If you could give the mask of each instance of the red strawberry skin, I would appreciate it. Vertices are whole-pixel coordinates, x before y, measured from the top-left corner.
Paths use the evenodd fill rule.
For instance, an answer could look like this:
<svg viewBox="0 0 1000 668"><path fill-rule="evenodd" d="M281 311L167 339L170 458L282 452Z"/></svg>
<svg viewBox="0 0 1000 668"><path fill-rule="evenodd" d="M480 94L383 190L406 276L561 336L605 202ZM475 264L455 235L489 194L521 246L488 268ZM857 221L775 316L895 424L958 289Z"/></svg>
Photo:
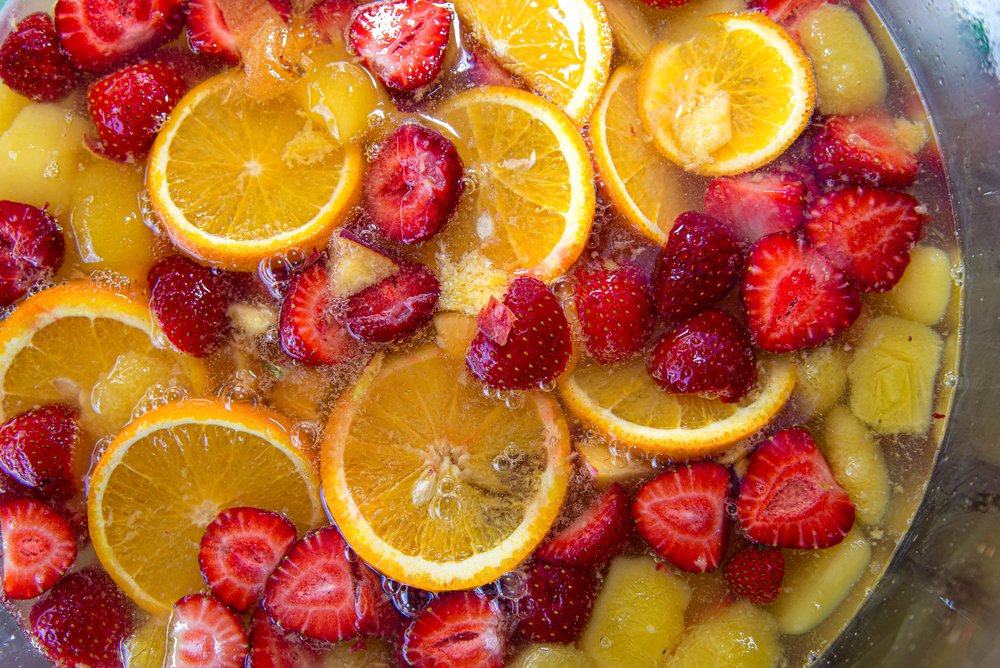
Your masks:
<svg viewBox="0 0 1000 668"><path fill-rule="evenodd" d="M576 308L589 353L602 364L613 364L629 358L644 347L651 334L655 315L647 282L635 266L627 265L610 267L602 263L593 263L576 272L577 287L575 293Z"/></svg>
<svg viewBox="0 0 1000 668"><path fill-rule="evenodd" d="M709 572L719 567L725 552L728 530L726 506L731 489L730 473L725 467L710 461L699 461L670 470L642 486L631 508L637 530L659 555L680 569L689 572Z"/></svg>
<svg viewBox="0 0 1000 668"><path fill-rule="evenodd" d="M43 209L26 204L2 199L0 203L0 306L7 306L24 296L34 284L53 277L62 265L65 255L65 238L57 222Z"/></svg>
<svg viewBox="0 0 1000 668"><path fill-rule="evenodd" d="M892 288L898 281L908 265L912 248L922 236L926 219L923 208L915 198L908 194L883 188L865 187L853 187L827 194L813 203L808 213L805 228L806 239L846 275L856 289L862 292L883 292Z"/></svg>
<svg viewBox="0 0 1000 668"><path fill-rule="evenodd" d="M306 268L294 278L282 301L279 323L282 348L291 356L309 365L332 365L345 363L360 357L361 350L357 341L334 311L328 292L328 274L324 263L320 262Z"/></svg>
<svg viewBox="0 0 1000 668"><path fill-rule="evenodd" d="M780 592L780 585L785 573L785 562L781 549L772 547L750 544L732 556L724 569L724 577L729 587L736 595L746 597L755 605L762 606L772 603Z"/></svg>
<svg viewBox="0 0 1000 668"><path fill-rule="evenodd" d="M752 247L744 267L742 297L749 332L754 343L765 351L775 353L790 352L817 346L846 330L859 315L861 308L859 297L842 272L802 239L789 233L779 232L762 238Z"/></svg>
<svg viewBox="0 0 1000 668"><path fill-rule="evenodd" d="M21 600L34 598L51 588L75 561L77 554L76 535L68 523L58 513L39 501L31 499L19 499L0 506L0 533L2 537L3 567L3 587L5 595L10 599Z"/></svg>
<svg viewBox="0 0 1000 668"><path fill-rule="evenodd" d="M0 79L13 90L36 102L51 102L62 98L74 88L78 80L78 71L60 49L59 37L51 17L47 14L39 12L30 15L18 22L0 47Z"/></svg>
<svg viewBox="0 0 1000 668"><path fill-rule="evenodd" d="M403 262L396 273L348 298L346 324L351 334L365 342L383 344L406 341L428 324L435 313L440 293L440 285L434 274L425 266L419 263Z"/></svg>
<svg viewBox="0 0 1000 668"><path fill-rule="evenodd" d="M630 538L630 500L622 485L615 483L608 488L586 511L536 550L535 555L539 561L553 565L584 570L601 568L620 552Z"/></svg>
<svg viewBox="0 0 1000 668"><path fill-rule="evenodd" d="M737 514L740 530L753 541L766 545L792 549L824 549L840 543L852 527L855 519L855 508L847 495L837 483L825 459L806 430L796 428L783 430L763 443L751 456L749 466L741 484L737 506Z"/></svg>
<svg viewBox="0 0 1000 668"><path fill-rule="evenodd" d="M243 668L249 651L248 637L242 622L224 605L214 598L201 594L195 594L183 598L176 603L171 615L168 630L168 651L164 659L164 668L200 668L207 665L216 668Z"/></svg>
<svg viewBox="0 0 1000 668"><path fill-rule="evenodd" d="M792 172L756 172L735 176L719 177L710 182L705 195L705 213L729 225L740 239L751 243L768 234L780 231L795 231L802 223L806 202L807 187L804 182Z"/></svg>
<svg viewBox="0 0 1000 668"><path fill-rule="evenodd" d="M416 668L464 668L474 666L478 668L502 668L508 639L505 620L488 603L473 592L452 592L444 595L432 602L419 617L411 622L403 632L400 651L404 664Z"/></svg>
<svg viewBox="0 0 1000 668"><path fill-rule="evenodd" d="M382 576L360 560L354 563L354 573L357 581L356 596L356 607L358 618L358 629L364 635L386 638L393 638L403 625L403 617L394 604L392 597L384 590Z"/></svg>
<svg viewBox="0 0 1000 668"><path fill-rule="evenodd" d="M537 562L525 567L526 594L518 602L518 607L528 611L518 624L517 635L527 641L569 643L574 642L588 622L598 588L597 579L593 571L583 571Z"/></svg>
<svg viewBox="0 0 1000 668"><path fill-rule="evenodd" d="M522 276L514 279L509 286L503 301L515 318L506 343L502 345L490 340L483 332L478 332L469 347L466 358L468 366L475 376L491 387L503 390L523 390L536 388L539 384L554 381L566 368L571 352L571 340L568 322L559 303L549 289L538 279Z"/></svg>
<svg viewBox="0 0 1000 668"><path fill-rule="evenodd" d="M250 629L250 658L249 665L253 668L316 668L322 664L323 653L316 643L291 632L282 631L263 608L257 607L252 615Z"/></svg>
<svg viewBox="0 0 1000 668"><path fill-rule="evenodd" d="M824 129L812 140L811 157L813 168L820 179L840 185L848 184L880 186L890 188L906 189L915 181L920 165L916 155L908 149L894 131L892 119L882 112L863 116L851 117L834 116L826 119Z"/></svg>
<svg viewBox="0 0 1000 668"><path fill-rule="evenodd" d="M309 15L316 25L319 34L329 41L337 43L346 41L346 33L351 21L352 13L359 4L358 0L320 0L309 10Z"/></svg>
<svg viewBox="0 0 1000 668"><path fill-rule="evenodd" d="M0 429L0 468L24 485L34 490L42 497L55 500L63 500L71 497L78 491L73 469L76 447L80 437L77 410L62 404L51 404L30 409L11 418Z"/></svg>
<svg viewBox="0 0 1000 668"><path fill-rule="evenodd" d="M667 392L681 394L715 394L723 403L732 403L744 397L755 384L757 379L756 358L747 333L737 320L722 308L709 308L681 322L659 340L651 352L647 366L650 376Z"/></svg>
<svg viewBox="0 0 1000 668"><path fill-rule="evenodd" d="M187 42L194 53L216 60L221 63L232 66L240 62L241 55L235 38L227 26L224 15L215 0L188 0L185 9L185 15Z"/></svg>

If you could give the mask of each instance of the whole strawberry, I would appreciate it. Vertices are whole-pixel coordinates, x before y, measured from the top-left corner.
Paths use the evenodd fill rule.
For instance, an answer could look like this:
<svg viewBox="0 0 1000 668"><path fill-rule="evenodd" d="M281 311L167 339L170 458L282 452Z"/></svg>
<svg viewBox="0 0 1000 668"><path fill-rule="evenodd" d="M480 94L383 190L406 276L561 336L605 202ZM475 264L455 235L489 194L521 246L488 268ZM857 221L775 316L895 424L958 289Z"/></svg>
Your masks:
<svg viewBox="0 0 1000 668"><path fill-rule="evenodd" d="M882 112L855 117L832 116L826 119L824 128L813 140L811 147L811 160L818 177L837 186L845 184L869 185L903 189L909 187L916 179L920 164L905 133L896 127L893 119Z"/></svg>
<svg viewBox="0 0 1000 668"><path fill-rule="evenodd" d="M60 49L59 37L51 17L44 13L34 13L21 20L0 46L0 79L13 90L37 102L50 102L60 99L76 86L79 74Z"/></svg>
<svg viewBox="0 0 1000 668"><path fill-rule="evenodd" d="M584 335L589 353L602 364L611 364L622 361L630 357L644 346L652 331L654 312L646 281L635 267L628 265L617 266L612 263L598 262L587 266L576 272L577 286L575 294L577 312Z"/></svg>
<svg viewBox="0 0 1000 668"><path fill-rule="evenodd" d="M52 404L32 408L11 418L0 429L0 467L22 484L35 490L42 497L57 500L67 499L77 492L73 471L73 462L80 432L75 408L60 404Z"/></svg>
<svg viewBox="0 0 1000 668"><path fill-rule="evenodd" d="M517 634L528 641L569 643L575 641L588 622L598 588L598 583L593 571L583 571L542 563L532 563L525 567L526 594L518 602L518 609L526 611L517 628Z"/></svg>
<svg viewBox="0 0 1000 668"><path fill-rule="evenodd" d="M754 172L733 176L718 177L709 183L705 197L705 210L707 214L728 225L742 241L752 242L765 235L779 231L794 231L801 225L806 204L807 187L801 175L791 171Z"/></svg>
<svg viewBox="0 0 1000 668"><path fill-rule="evenodd" d="M43 209L22 203L4 200L0 204L0 306L7 306L24 296L32 286L54 276L61 266L65 255L65 242L63 233L56 221Z"/></svg>
<svg viewBox="0 0 1000 668"><path fill-rule="evenodd" d="M777 598L785 571L785 564L782 549L755 544L750 544L732 556L724 569L724 577L729 587L736 595L746 597L753 603L760 606L769 604Z"/></svg>

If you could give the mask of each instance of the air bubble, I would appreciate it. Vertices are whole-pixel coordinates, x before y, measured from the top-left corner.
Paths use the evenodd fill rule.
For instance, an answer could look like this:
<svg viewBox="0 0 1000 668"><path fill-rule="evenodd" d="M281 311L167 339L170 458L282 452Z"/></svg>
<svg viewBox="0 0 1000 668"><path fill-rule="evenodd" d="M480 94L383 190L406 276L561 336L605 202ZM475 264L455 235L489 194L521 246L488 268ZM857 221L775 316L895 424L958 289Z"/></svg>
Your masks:
<svg viewBox="0 0 1000 668"><path fill-rule="evenodd" d="M253 387L249 384L245 378L238 377L229 380L222 384L218 391L217 395L228 403L233 402L250 404L255 406L262 400Z"/></svg>
<svg viewBox="0 0 1000 668"><path fill-rule="evenodd" d="M453 521L461 514L461 501L456 495L441 495L434 499L431 507L433 515L437 520L448 523Z"/></svg>
<svg viewBox="0 0 1000 668"><path fill-rule="evenodd" d="M630 465L640 465L646 462L646 455L636 448L628 448L625 452L625 456L626 462Z"/></svg>
<svg viewBox="0 0 1000 668"><path fill-rule="evenodd" d="M317 444L319 439L320 427L317 423L309 421L304 421L293 424L290 435L293 444L304 449L313 449Z"/></svg>
<svg viewBox="0 0 1000 668"><path fill-rule="evenodd" d="M106 451L113 440L113 436L106 436L95 443L92 450L90 458L89 466L84 478L84 490L85 494L89 494L90 483L95 468L103 453Z"/></svg>
<svg viewBox="0 0 1000 668"><path fill-rule="evenodd" d="M504 458L508 460L511 464L515 464L524 458L525 454L524 450L516 445L512 444L506 446L503 453Z"/></svg>
<svg viewBox="0 0 1000 668"><path fill-rule="evenodd" d="M280 254L262 259L258 266L258 276L273 297L280 299L286 291L289 283L295 272L305 262L301 252L296 249L292 249L286 254Z"/></svg>
<svg viewBox="0 0 1000 668"><path fill-rule="evenodd" d="M494 470L499 473L503 473L509 470L511 465L509 460L502 455L498 455L493 459L492 463Z"/></svg>
<svg viewBox="0 0 1000 668"><path fill-rule="evenodd" d="M60 172L58 162L53 160L48 163L44 169L41 176L45 179L54 179L60 177Z"/></svg>
<svg viewBox="0 0 1000 668"><path fill-rule="evenodd" d="M561 276L553 281L550 287L556 299L562 303L573 297L574 293L573 281L569 278L565 276Z"/></svg>
<svg viewBox="0 0 1000 668"><path fill-rule="evenodd" d="M553 392L556 388L557 384L556 379L552 379L547 381L540 381L538 385L539 389L544 392Z"/></svg>
<svg viewBox="0 0 1000 668"><path fill-rule="evenodd" d="M156 211L151 199L150 192L145 188L139 191L137 198L138 202L138 207L142 221L152 232L156 236L164 236L165 232L161 221Z"/></svg>
<svg viewBox="0 0 1000 668"><path fill-rule="evenodd" d="M132 283L130 279L124 275L107 268L103 268L92 271L89 276L91 280L118 292L123 292L132 289Z"/></svg>
<svg viewBox="0 0 1000 668"><path fill-rule="evenodd" d="M958 381L958 375L954 372L949 372L944 375L943 380L944 385L949 388L953 388L957 385Z"/></svg>
<svg viewBox="0 0 1000 668"><path fill-rule="evenodd" d="M454 494L456 486L453 478L449 476L443 476L438 484L437 493L443 495L450 495Z"/></svg>
<svg viewBox="0 0 1000 668"><path fill-rule="evenodd" d="M726 503L725 508L726 515L732 518L736 518L738 511L738 505L734 502L731 501Z"/></svg>
<svg viewBox="0 0 1000 668"><path fill-rule="evenodd" d="M513 599L519 599L525 595L525 584L522 575L516 571L512 571L501 576L497 581L497 585L501 596Z"/></svg>
<svg viewBox="0 0 1000 668"><path fill-rule="evenodd" d="M405 616L409 618L417 618L436 597L433 593L405 585L401 584L400 588L392 596L393 602L398 611Z"/></svg>
<svg viewBox="0 0 1000 668"><path fill-rule="evenodd" d="M525 402L524 394L518 393L512 393L503 400L507 408L511 410L516 410L522 408Z"/></svg>
<svg viewBox="0 0 1000 668"><path fill-rule="evenodd" d="M494 582L488 582L481 586L476 591L478 596L487 600L492 600L500 595L498 584Z"/></svg>
<svg viewBox="0 0 1000 668"><path fill-rule="evenodd" d="M611 647L613 643L610 638L603 636L600 639L600 644L602 648L607 649Z"/></svg>
<svg viewBox="0 0 1000 668"><path fill-rule="evenodd" d="M478 174L473 170L467 170L461 179L463 190L463 195L467 196L476 192L479 188L479 183Z"/></svg>

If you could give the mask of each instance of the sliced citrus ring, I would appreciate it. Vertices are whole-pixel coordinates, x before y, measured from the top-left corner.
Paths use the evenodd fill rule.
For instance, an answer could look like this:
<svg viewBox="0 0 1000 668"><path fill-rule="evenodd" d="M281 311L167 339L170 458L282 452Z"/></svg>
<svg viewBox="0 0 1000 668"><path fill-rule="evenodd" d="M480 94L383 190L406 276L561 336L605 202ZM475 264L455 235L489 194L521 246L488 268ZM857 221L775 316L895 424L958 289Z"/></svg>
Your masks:
<svg viewBox="0 0 1000 668"><path fill-rule="evenodd" d="M526 393L522 407L510 408L502 401L484 396L481 386L467 373L464 360L455 360L435 345L387 359L379 371L365 374L348 401L329 421L322 448L321 465L324 497L329 511L348 542L367 563L391 578L431 591L473 588L496 579L526 558L547 533L560 508L568 485L570 444L568 428L557 400L543 392Z"/></svg>
<svg viewBox="0 0 1000 668"><path fill-rule="evenodd" d="M300 533L320 525L324 518L319 493L319 478L315 460L290 438L290 424L277 413L220 400L190 399L156 408L126 426L101 455L93 471L87 498L90 534L99 560L125 593L141 607L153 614L167 613L178 599L205 587L198 563L199 544L205 529L221 510L245 505L277 512L294 522Z"/></svg>
<svg viewBox="0 0 1000 668"><path fill-rule="evenodd" d="M796 375L795 363L777 358L766 360L759 365L757 387L740 402L729 404L695 395L670 394L661 390L647 373L643 358L634 358L618 366L604 367L588 357L579 363L573 372L560 380L559 389L564 403L574 415L621 446L636 447L645 452L664 455L676 460L719 454L763 427L781 410L794 388Z"/></svg>
<svg viewBox="0 0 1000 668"><path fill-rule="evenodd" d="M761 12L720 13L707 17L718 24L718 30L707 30L685 42L662 42L652 51L642 67L639 85L639 110L643 124L659 151L688 170L711 176L742 173L760 167L780 155L805 130L814 108L815 82L809 59L784 29Z"/></svg>
<svg viewBox="0 0 1000 668"><path fill-rule="evenodd" d="M462 20L471 26L473 34L512 72L527 81L532 90L557 104L579 125L586 123L609 76L614 40L606 14L600 0L535 0L531 2L478 0L456 0L455 7Z"/></svg>
<svg viewBox="0 0 1000 668"><path fill-rule="evenodd" d="M494 292L501 294L513 272L525 272L547 282L567 271L583 250L588 239L595 209L594 171L585 142L567 116L550 102L525 91L501 87L487 87L471 90L445 102L434 114L443 124L441 128L455 143L471 184L445 229L417 249L417 258L431 265L442 280L441 309L477 312Z"/></svg>
<svg viewBox="0 0 1000 668"><path fill-rule="evenodd" d="M359 146L339 144L324 128L315 128L290 96L267 102L254 101L244 91L239 74L219 74L189 92L175 108L158 135L148 160L146 184L157 212L175 243L187 252L208 263L239 270L255 269L261 260L292 248L310 250L323 245L334 227L343 222L344 215L360 192L362 157Z"/></svg>
<svg viewBox="0 0 1000 668"><path fill-rule="evenodd" d="M679 166L663 157L655 147L642 125L636 106L639 70L635 65L627 64L618 68L612 76L590 123L590 139L598 172L604 189L621 214L641 233L661 245L666 244L667 236L677 216L686 211L698 208L689 194L695 191L693 180Z"/></svg>

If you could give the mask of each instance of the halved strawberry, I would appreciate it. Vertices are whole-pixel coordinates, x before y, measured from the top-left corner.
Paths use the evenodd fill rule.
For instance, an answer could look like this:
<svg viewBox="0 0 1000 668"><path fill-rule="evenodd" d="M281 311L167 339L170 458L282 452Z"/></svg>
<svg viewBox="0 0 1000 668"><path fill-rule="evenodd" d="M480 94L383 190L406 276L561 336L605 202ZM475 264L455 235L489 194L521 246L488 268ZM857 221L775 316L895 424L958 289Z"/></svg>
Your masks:
<svg viewBox="0 0 1000 668"><path fill-rule="evenodd" d="M827 462L806 429L785 429L766 441L751 455L748 468L741 484L737 506L737 515L740 530L753 541L761 544L792 549L823 549L840 543L852 527L855 519L855 508L848 496L835 480Z"/></svg>
<svg viewBox="0 0 1000 668"><path fill-rule="evenodd" d="M589 569L602 567L618 554L627 542L630 535L629 519L630 503L628 495L620 484L614 483L601 496L567 527L536 549L535 556L542 562L570 568Z"/></svg>
<svg viewBox="0 0 1000 668"><path fill-rule="evenodd" d="M309 365L340 364L356 359L362 354L356 338L352 337L346 326L334 311L328 292L328 274L324 263L320 262L308 267L294 277L282 301L279 324L282 348L291 356Z"/></svg>
<svg viewBox="0 0 1000 668"><path fill-rule="evenodd" d="M319 0L309 11L309 17L315 22L318 33L329 42L344 43L347 38L346 33L351 21L352 13L359 4L359 0Z"/></svg>
<svg viewBox="0 0 1000 668"><path fill-rule="evenodd" d="M7 36L0 47L0 79L13 90L37 102L50 102L62 98L74 88L78 80L78 71L60 48L59 38L51 16L38 12L21 19Z"/></svg>
<svg viewBox="0 0 1000 668"><path fill-rule="evenodd" d="M7 306L24 296L31 287L40 282L54 277L62 265L65 254L65 242L63 233L56 220L43 209L26 204L2 199L0 203L0 307Z"/></svg>
<svg viewBox="0 0 1000 668"><path fill-rule="evenodd" d="M365 635L387 638L394 637L403 625L403 617L395 606L392 597L384 590L382 577L366 564L359 560L354 563L354 573L357 580L356 597L356 604L359 631Z"/></svg>
<svg viewBox="0 0 1000 668"><path fill-rule="evenodd" d="M202 574L213 593L221 602L240 612L245 612L262 593L266 582L297 536L295 525L277 513L246 507L238 507L222 511L208 527L201 540L198 560Z"/></svg>
<svg viewBox="0 0 1000 668"><path fill-rule="evenodd" d="M785 22L791 19L802 9L806 6L817 4L827 0L750 0L748 4L748 9L760 11L766 13L774 21L780 23Z"/></svg>
<svg viewBox="0 0 1000 668"><path fill-rule="evenodd" d="M192 51L204 57L211 58L228 65L235 65L240 61L241 56L235 36L230 32L221 9L215 0L188 0L185 10L187 41Z"/></svg>
<svg viewBox="0 0 1000 668"><path fill-rule="evenodd" d="M271 618L263 608L257 607L252 615L249 634L250 644L249 666L253 668L317 668L322 665L324 653L318 643L301 637L293 632L283 631Z"/></svg>
<svg viewBox="0 0 1000 668"><path fill-rule="evenodd" d="M774 232L796 230L802 223L806 201L807 188L804 182L793 172L780 171L774 172L757 171L735 176L718 177L709 183L705 197L705 213L729 225L739 239L751 242Z"/></svg>
<svg viewBox="0 0 1000 668"><path fill-rule="evenodd" d="M183 597L175 604L170 617L167 633L168 652L164 660L164 668L244 668L249 649L247 633L240 619L222 603L212 597L200 594Z"/></svg>
<svg viewBox="0 0 1000 668"><path fill-rule="evenodd" d="M847 117L833 116L826 119L823 129L811 142L811 161L818 177L838 185L850 184L879 186L902 189L911 186L916 178L920 164L915 154L907 143L906 138L894 125L894 120L881 111L861 116Z"/></svg>
<svg viewBox="0 0 1000 668"><path fill-rule="evenodd" d="M755 544L750 544L732 556L724 568L724 578L734 594L748 598L755 605L761 606L769 604L776 599L780 591L780 585L785 573L785 564L782 549Z"/></svg>
<svg viewBox="0 0 1000 668"><path fill-rule="evenodd" d="M889 290L898 282L909 263L910 252L923 233L926 220L925 209L912 195L884 188L866 187L853 187L827 194L814 202L806 215L805 234L809 243L843 272L856 289L862 292L883 292Z"/></svg>
<svg viewBox="0 0 1000 668"><path fill-rule="evenodd" d="M76 560L77 544L75 533L63 517L40 501L29 499L19 499L0 506L0 534L2 538L3 568L3 589L8 598L18 600L31 599L50 589Z"/></svg>
<svg viewBox="0 0 1000 668"><path fill-rule="evenodd" d="M777 353L795 351L816 346L843 332L854 322L861 310L860 299L843 274L821 254L797 236L783 231L760 238L752 247L744 268L742 297L749 332L754 343L765 351Z"/></svg>
<svg viewBox="0 0 1000 668"><path fill-rule="evenodd" d="M355 580L351 564L347 556L347 544L335 527L327 526L311 532L300 541L294 544L266 584L262 606L281 627L317 639L334 642L358 635L358 615L356 607Z"/></svg>
<svg viewBox="0 0 1000 668"><path fill-rule="evenodd" d="M507 644L507 624L503 617L490 606L489 602L472 592L454 592L443 595L431 603L420 616L409 624L402 635L400 653L405 664L416 668L502 668Z"/></svg>
<svg viewBox="0 0 1000 668"><path fill-rule="evenodd" d="M528 641L568 643L574 642L588 622L599 585L594 571L570 569L536 561L524 567L526 593L518 602L518 609L526 612L517 626L517 635Z"/></svg>
<svg viewBox="0 0 1000 668"><path fill-rule="evenodd" d="M346 325L351 334L365 342L382 344L403 342L409 339L430 322L436 310L440 291L440 285L435 275L423 264L411 262L400 262L398 271L379 282L349 297L347 301Z"/></svg>
<svg viewBox="0 0 1000 668"><path fill-rule="evenodd" d="M711 461L699 461L678 467L661 475L644 485L637 494L631 510L637 530L659 555L682 570L690 572L705 572L715 570L721 563L725 550L728 536L726 506L731 489L730 473L726 467Z"/></svg>
<svg viewBox="0 0 1000 668"><path fill-rule="evenodd" d="M72 497L77 490L73 464L80 433L77 410L63 404L49 404L30 409L11 418L0 429L0 467L18 481L47 499L62 500Z"/></svg>
<svg viewBox="0 0 1000 668"><path fill-rule="evenodd" d="M477 314L476 321L478 331L482 332L487 339L501 346L506 344L514 323L515 318L514 314L508 307L491 295L489 301Z"/></svg>
<svg viewBox="0 0 1000 668"><path fill-rule="evenodd" d="M577 284L574 297L578 316L586 342L588 352L603 365L612 364L627 359L644 347L652 331L654 312L647 281L635 266L614 264L609 262L598 262L586 265L575 273Z"/></svg>

